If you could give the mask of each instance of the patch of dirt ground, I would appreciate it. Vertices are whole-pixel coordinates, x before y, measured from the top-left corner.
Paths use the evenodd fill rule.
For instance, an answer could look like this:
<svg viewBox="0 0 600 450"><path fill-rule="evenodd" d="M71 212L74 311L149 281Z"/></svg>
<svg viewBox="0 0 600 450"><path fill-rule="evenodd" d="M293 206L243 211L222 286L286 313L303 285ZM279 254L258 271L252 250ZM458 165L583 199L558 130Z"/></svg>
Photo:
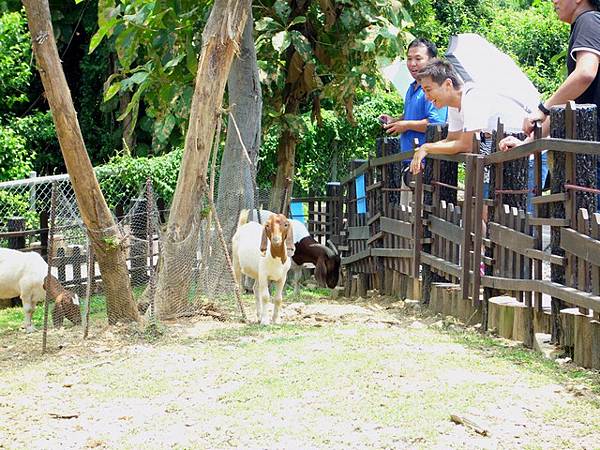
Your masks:
<svg viewBox="0 0 600 450"><path fill-rule="evenodd" d="M41 355L41 332L0 334L0 449L65 448L155 449L172 448L475 448L487 449L550 448L600 449L600 399L587 386L564 382L552 364L523 364L520 360L467 346L445 329L455 325L420 313L417 303L381 298L343 303L326 298L288 303L282 311L283 325L265 327L201 318L159 325L158 334L128 326L110 327L95 323L85 342L78 327L48 332L48 354Z"/></svg>

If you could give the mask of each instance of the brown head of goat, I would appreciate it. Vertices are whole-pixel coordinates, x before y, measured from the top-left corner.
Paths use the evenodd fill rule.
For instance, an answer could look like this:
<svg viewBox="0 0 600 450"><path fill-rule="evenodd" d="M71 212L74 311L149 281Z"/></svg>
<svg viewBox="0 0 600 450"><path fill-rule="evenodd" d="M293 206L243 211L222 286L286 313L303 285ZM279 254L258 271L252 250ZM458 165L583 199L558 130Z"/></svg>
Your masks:
<svg viewBox="0 0 600 450"><path fill-rule="evenodd" d="M78 325L82 323L80 312L79 297L74 293L64 288L58 280L54 276L50 275L45 277L43 287L48 293L50 297L55 299L55 305L53 311L53 323L55 327L59 327L63 325L64 318L69 319L73 324Z"/></svg>
<svg viewBox="0 0 600 450"><path fill-rule="evenodd" d="M282 214L273 214L268 218L263 227L260 250L263 257L266 253L267 249L267 241L271 241L270 252L272 257L275 258L280 257L282 264L286 262L288 250L292 254L294 250L293 233L291 224L288 218Z"/></svg>

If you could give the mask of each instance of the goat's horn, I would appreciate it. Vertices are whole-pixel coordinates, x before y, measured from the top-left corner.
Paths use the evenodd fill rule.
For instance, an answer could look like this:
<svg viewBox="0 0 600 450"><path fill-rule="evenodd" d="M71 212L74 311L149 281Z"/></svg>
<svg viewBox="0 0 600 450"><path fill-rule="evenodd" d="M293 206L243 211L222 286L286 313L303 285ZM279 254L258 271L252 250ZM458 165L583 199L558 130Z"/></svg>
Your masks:
<svg viewBox="0 0 600 450"><path fill-rule="evenodd" d="M328 247L329 245L333 251L336 255L339 255L339 251L338 250L331 240L327 240Z"/></svg>

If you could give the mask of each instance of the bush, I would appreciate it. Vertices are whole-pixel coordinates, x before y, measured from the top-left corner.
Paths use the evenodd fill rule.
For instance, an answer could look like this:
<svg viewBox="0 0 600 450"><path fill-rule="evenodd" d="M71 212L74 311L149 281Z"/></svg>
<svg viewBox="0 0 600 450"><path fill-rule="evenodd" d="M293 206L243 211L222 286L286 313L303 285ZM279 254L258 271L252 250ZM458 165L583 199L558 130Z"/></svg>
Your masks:
<svg viewBox="0 0 600 450"><path fill-rule="evenodd" d="M175 191L183 150L177 149L163 156L150 158L144 157L135 158L130 156L120 155L112 158L108 164L98 167L97 172L100 185L109 207L113 208L120 204L126 203L139 196L148 178L152 179L155 198L159 197L170 203Z"/></svg>
<svg viewBox="0 0 600 450"><path fill-rule="evenodd" d="M24 178L28 177L33 167L32 162L36 154L29 150L26 144L26 139L18 134L12 129L4 126L0 126L0 181L7 181Z"/></svg>
<svg viewBox="0 0 600 450"><path fill-rule="evenodd" d="M25 103L28 99L27 94L31 73L29 63L31 56L31 47L24 17L19 12L0 14L0 81L0 113L4 114L12 110L16 105Z"/></svg>

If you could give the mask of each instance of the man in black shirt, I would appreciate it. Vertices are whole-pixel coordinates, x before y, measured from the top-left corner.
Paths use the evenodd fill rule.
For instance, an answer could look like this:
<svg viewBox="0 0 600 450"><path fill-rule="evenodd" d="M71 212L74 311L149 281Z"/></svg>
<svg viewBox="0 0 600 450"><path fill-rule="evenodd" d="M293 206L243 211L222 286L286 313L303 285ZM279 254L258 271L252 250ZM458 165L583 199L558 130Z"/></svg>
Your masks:
<svg viewBox="0 0 600 450"><path fill-rule="evenodd" d="M600 136L600 13L600 0L553 0L558 17L561 21L571 24L571 29L567 59L568 77L547 101L540 103L538 110L525 119L523 129L528 135L533 131L535 121L542 121L543 136L549 135L549 107L564 104L572 100L579 104L591 103L598 106L598 127ZM530 140L531 137L521 141L513 137L507 137L499 143L500 150L505 151ZM598 169L598 181L600 181L600 163Z"/></svg>
<svg viewBox="0 0 600 450"><path fill-rule="evenodd" d="M600 10L600 0L553 0L558 17L562 21L571 24L571 31L567 59L568 77L549 99L539 104L539 109L525 119L523 129L528 135L533 130L535 121L543 121L545 136L549 131L549 108L556 105L565 104L573 99L576 103L592 103L600 106ZM502 150L507 150L522 142L507 138L501 142Z"/></svg>

